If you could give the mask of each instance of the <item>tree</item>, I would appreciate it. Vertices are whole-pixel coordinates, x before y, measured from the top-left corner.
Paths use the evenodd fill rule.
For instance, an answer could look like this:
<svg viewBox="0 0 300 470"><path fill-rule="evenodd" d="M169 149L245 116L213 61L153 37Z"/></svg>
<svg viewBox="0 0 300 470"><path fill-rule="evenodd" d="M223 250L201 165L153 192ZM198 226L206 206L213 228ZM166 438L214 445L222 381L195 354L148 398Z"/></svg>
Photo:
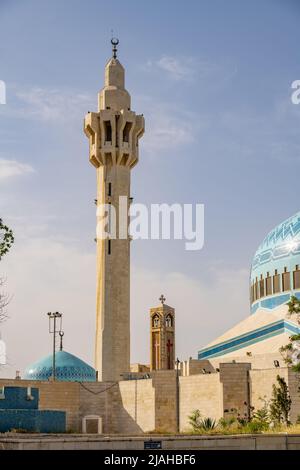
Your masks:
<svg viewBox="0 0 300 470"><path fill-rule="evenodd" d="M276 379L278 383L278 387L273 383L273 388L272 397L270 403L270 412L271 420L276 424L280 424L285 423L283 424L290 425L289 417L292 401L289 392L289 390L284 378L277 375Z"/></svg>
<svg viewBox="0 0 300 470"><path fill-rule="evenodd" d="M292 295L289 302L286 304L288 307L288 314L289 316L296 315L296 319L299 324L300 322L300 315L299 317L300 311L300 298L299 300L296 296Z"/></svg>
<svg viewBox="0 0 300 470"><path fill-rule="evenodd" d="M8 294L0 291L0 322L4 321L7 317L6 310L6 308L10 300L10 298ZM5 282L5 279L1 278L0 279L0 289L1 289Z"/></svg>
<svg viewBox="0 0 300 470"><path fill-rule="evenodd" d="M14 237L13 232L8 226L4 224L0 217L0 262L4 255L8 253L9 250L14 242ZM4 293L0 291L0 322L6 318L6 312L5 310L10 300L8 294ZM0 277L0 290L5 282L5 279Z"/></svg>
<svg viewBox="0 0 300 470"><path fill-rule="evenodd" d="M201 426L201 414L199 409L195 409L189 417L188 415L189 420L189 424L190 424L194 432L196 432L200 430Z"/></svg>
<svg viewBox="0 0 300 470"><path fill-rule="evenodd" d="M7 225L3 224L3 222L1 218L0 219L0 262L4 255L8 253L9 250L14 242L14 237L13 232Z"/></svg>
<svg viewBox="0 0 300 470"><path fill-rule="evenodd" d="M279 351L282 355L285 362L288 366L292 366L293 371L300 372L300 334L290 336L290 342L286 345L281 347ZM290 300L286 305L288 306L288 316L296 315L296 320L299 325L300 323L300 299L293 295Z"/></svg>

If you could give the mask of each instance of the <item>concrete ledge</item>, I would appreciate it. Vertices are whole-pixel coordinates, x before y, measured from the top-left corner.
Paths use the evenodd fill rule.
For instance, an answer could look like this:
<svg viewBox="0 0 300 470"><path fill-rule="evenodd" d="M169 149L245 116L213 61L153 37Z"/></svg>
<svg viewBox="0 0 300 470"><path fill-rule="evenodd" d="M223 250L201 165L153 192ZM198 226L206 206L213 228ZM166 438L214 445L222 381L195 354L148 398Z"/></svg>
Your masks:
<svg viewBox="0 0 300 470"><path fill-rule="evenodd" d="M103 436L75 434L40 435L28 434L12 435L7 434L0 437L0 450L84 450L88 449L101 450L140 450L144 449L144 442L149 440L162 441L162 449L169 450L300 450L300 435L276 434L255 435L211 436L181 435L174 436L162 435L122 436L109 435Z"/></svg>

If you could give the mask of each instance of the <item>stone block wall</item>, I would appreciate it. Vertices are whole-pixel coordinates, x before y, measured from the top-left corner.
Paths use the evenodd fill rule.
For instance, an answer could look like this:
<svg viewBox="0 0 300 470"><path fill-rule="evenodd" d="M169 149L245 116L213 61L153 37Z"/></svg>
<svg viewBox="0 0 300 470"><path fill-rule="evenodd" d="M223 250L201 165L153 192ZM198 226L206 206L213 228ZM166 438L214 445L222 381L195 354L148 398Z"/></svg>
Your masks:
<svg viewBox="0 0 300 470"><path fill-rule="evenodd" d="M153 384L155 391L155 430L162 432L176 432L177 426L177 420L176 401L177 397L176 372L175 370L164 370L152 372L153 378Z"/></svg>
<svg viewBox="0 0 300 470"><path fill-rule="evenodd" d="M130 434L135 435L150 431L177 432L177 388L176 370L153 372L151 379L129 380L117 383L105 382L86 383L80 384L76 382L46 382L4 379L0 379L0 386L29 387L39 389L39 410L54 410L66 412L66 427L68 431L81 432L82 417L89 415L96 415L102 418L104 434ZM260 398L271 399L272 387L278 374L287 381L292 399L291 419L294 423L300 413L300 394L299 390L300 380L299 375L286 368L277 368L250 370L251 364L245 363L220 363L220 371L206 374L201 373L188 376L179 376L179 421L180 431L188 431L190 427L188 417L195 409L199 409L202 416L216 419L233 414L232 410L237 410L241 417L249 414L249 404L260 409L263 404Z"/></svg>
<svg viewBox="0 0 300 470"><path fill-rule="evenodd" d="M201 374L184 377L180 377L180 431L185 431L190 430L189 417L194 410L199 409L202 417L210 417L218 420L222 415L223 408L221 399L222 395L220 377L218 373L212 374Z"/></svg>
<svg viewBox="0 0 300 470"><path fill-rule="evenodd" d="M143 379L139 380L131 380L119 382L119 386L112 388L112 396L113 418L112 427L115 433L128 433L139 434L143 432L152 431L155 427L155 392L152 379Z"/></svg>
<svg viewBox="0 0 300 470"><path fill-rule="evenodd" d="M238 415L242 418L248 419L250 411L251 399L250 395L249 372L252 364L246 363L224 363L220 365L220 381L222 384L222 394L223 416L226 417Z"/></svg>

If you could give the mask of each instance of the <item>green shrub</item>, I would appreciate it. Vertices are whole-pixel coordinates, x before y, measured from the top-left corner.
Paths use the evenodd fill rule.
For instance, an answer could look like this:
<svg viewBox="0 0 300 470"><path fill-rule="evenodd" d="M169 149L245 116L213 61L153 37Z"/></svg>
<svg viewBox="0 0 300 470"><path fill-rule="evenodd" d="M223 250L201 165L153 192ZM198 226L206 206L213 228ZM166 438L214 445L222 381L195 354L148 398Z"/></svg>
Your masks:
<svg viewBox="0 0 300 470"><path fill-rule="evenodd" d="M216 425L216 420L213 419L209 417L207 417L200 421L200 429L204 431L209 431L215 429L217 424Z"/></svg>

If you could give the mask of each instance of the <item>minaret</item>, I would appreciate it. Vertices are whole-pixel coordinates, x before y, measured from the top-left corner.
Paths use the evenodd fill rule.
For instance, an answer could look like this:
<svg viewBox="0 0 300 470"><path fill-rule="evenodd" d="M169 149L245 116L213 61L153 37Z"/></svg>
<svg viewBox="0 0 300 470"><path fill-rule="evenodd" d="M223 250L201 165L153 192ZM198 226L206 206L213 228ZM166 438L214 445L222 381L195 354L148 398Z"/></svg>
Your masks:
<svg viewBox="0 0 300 470"><path fill-rule="evenodd" d="M96 167L97 179L97 268L96 307L95 369L98 373L98 381L117 381L122 380L122 375L130 371L130 241L128 235L128 216L123 217L123 224L119 218L119 201L121 196L123 208L128 211L130 200L130 179L131 169L138 163L138 142L144 131L144 119L142 115L137 115L131 109L129 93L125 90L125 73L123 67L117 58L117 50L118 40L112 38L113 56L105 66L105 85L98 95L98 112L86 114L84 126L85 133L89 139L89 160ZM112 237L104 239L98 235L105 226L107 221L100 215L99 208L105 204L114 207L116 216L116 238Z"/></svg>
<svg viewBox="0 0 300 470"><path fill-rule="evenodd" d="M165 304L165 298L162 294L160 298L161 306L150 309L150 370L167 370L174 369L175 365L175 310L171 307Z"/></svg>

